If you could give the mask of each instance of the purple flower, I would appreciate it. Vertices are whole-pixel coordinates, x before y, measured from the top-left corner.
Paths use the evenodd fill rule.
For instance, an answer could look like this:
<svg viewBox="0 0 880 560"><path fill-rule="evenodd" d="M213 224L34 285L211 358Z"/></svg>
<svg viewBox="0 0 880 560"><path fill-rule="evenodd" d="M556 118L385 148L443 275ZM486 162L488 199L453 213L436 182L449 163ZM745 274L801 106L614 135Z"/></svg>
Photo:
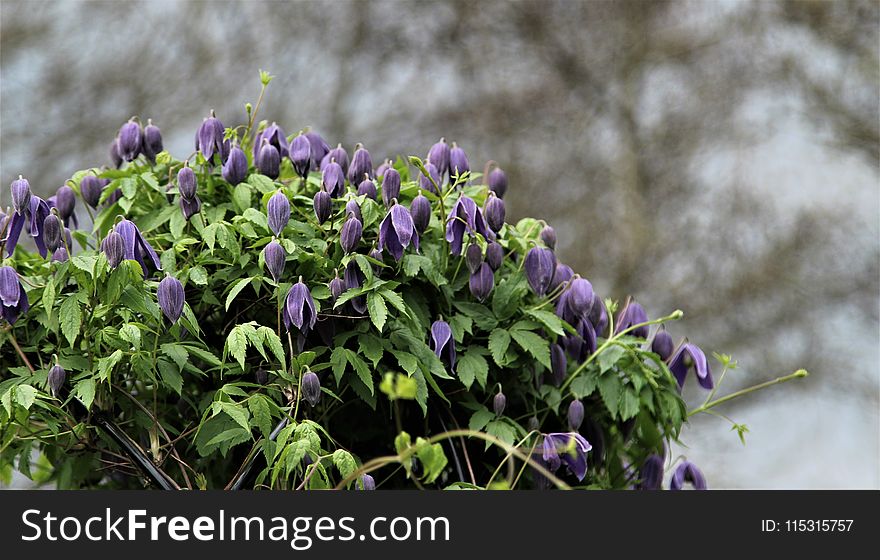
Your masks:
<svg viewBox="0 0 880 560"><path fill-rule="evenodd" d="M347 176L350 184L354 185L366 175L373 177L373 167L371 157L368 151L359 144L353 156L347 172Z"/></svg>
<svg viewBox="0 0 880 560"><path fill-rule="evenodd" d="M547 292L553 292L561 285L570 280L574 275L574 273L570 266L567 265L557 261L555 272L553 278Z"/></svg>
<svg viewBox="0 0 880 560"><path fill-rule="evenodd" d="M587 280L578 276L574 276L574 278L570 281L565 293L567 294L566 302L571 313L576 317L586 318L591 310L594 299L594 293L591 283Z"/></svg>
<svg viewBox="0 0 880 560"><path fill-rule="evenodd" d="M494 193L490 192L485 204L484 213L488 224L495 233L499 232L503 226L506 214L505 204L503 200L497 197Z"/></svg>
<svg viewBox="0 0 880 560"><path fill-rule="evenodd" d="M297 174L301 177L305 178L308 174L311 163L311 144L306 136L300 134L293 139L289 148L289 157Z"/></svg>
<svg viewBox="0 0 880 560"><path fill-rule="evenodd" d="M319 224L323 224L330 216L332 212L332 203L331 196L326 190L318 190L313 199L313 206L316 217Z"/></svg>
<svg viewBox="0 0 880 560"><path fill-rule="evenodd" d="M56 363L50 370L47 377L48 387L53 396L58 397L60 391L63 386L66 379L66 372L62 366L56 362Z"/></svg>
<svg viewBox="0 0 880 560"><path fill-rule="evenodd" d="M345 192L345 179L344 170L340 163L332 160L322 165L322 186L325 191L329 193L332 198L339 198Z"/></svg>
<svg viewBox="0 0 880 560"><path fill-rule="evenodd" d="M504 257L504 249L499 243L493 242L489 242L486 251L486 260L493 271L497 271L502 265Z"/></svg>
<svg viewBox="0 0 880 560"><path fill-rule="evenodd" d="M472 274L478 270L483 262L483 256L479 244L475 243L471 243L465 251L465 259L469 272Z"/></svg>
<svg viewBox="0 0 880 560"><path fill-rule="evenodd" d="M592 448L589 442L582 436L576 433L551 433L545 435L543 445L543 452L542 456L550 471L555 472L563 462L579 481L583 480L586 474L587 466L587 459L586 455Z"/></svg>
<svg viewBox="0 0 880 560"><path fill-rule="evenodd" d="M289 154L289 148L285 133L282 128L274 122L255 136L253 155L255 162L263 143L264 139L271 145L275 147L278 152L280 157L287 157Z"/></svg>
<svg viewBox="0 0 880 560"><path fill-rule="evenodd" d="M376 170L375 173L377 178L383 178L389 169L393 169L393 163L390 159L386 159ZM392 198L397 198L396 196Z"/></svg>
<svg viewBox="0 0 880 560"><path fill-rule="evenodd" d="M488 188L500 198L504 196L508 187L508 180L506 174L500 167L495 167L489 174L487 179L488 183Z"/></svg>
<svg viewBox="0 0 880 560"><path fill-rule="evenodd" d="M185 293L181 282L172 276L166 276L159 284L157 292L157 297L160 308L163 314L174 324L181 316L185 299Z"/></svg>
<svg viewBox="0 0 880 560"><path fill-rule="evenodd" d="M316 324L317 316L315 305L309 290L300 277L299 281L291 287L287 295L283 312L284 323L289 332L291 326L296 327L301 335L306 336Z"/></svg>
<svg viewBox="0 0 880 560"><path fill-rule="evenodd" d="M148 123L143 132L143 153L151 162L155 162L156 155L163 151L163 142L161 132L159 128L152 124L152 120L148 118Z"/></svg>
<svg viewBox="0 0 880 560"><path fill-rule="evenodd" d="M555 273L556 267L556 258L554 252L550 249L538 247L534 247L528 251L526 256L524 266L527 279L529 284L534 292L539 296L546 294Z"/></svg>
<svg viewBox="0 0 880 560"><path fill-rule="evenodd" d="M320 168L323 170L330 161L335 161L339 164L343 171L343 178L348 171L349 167L349 158L348 154L342 146L339 143L336 148L331 149L324 157L321 161Z"/></svg>
<svg viewBox="0 0 880 560"><path fill-rule="evenodd" d="M87 174L82 179L80 185L80 194L85 202L94 209L98 206L102 194L104 189L109 183L107 180L99 178L95 175Z"/></svg>
<svg viewBox="0 0 880 560"><path fill-rule="evenodd" d="M479 301L484 301L492 291L494 287L494 275L492 270L487 263L482 263L477 270L470 276L469 283L470 292Z"/></svg>
<svg viewBox="0 0 880 560"><path fill-rule="evenodd" d="M648 321L647 314L642 306L630 298L628 298L627 302L617 319L617 323L615 326L615 335L634 326ZM630 335L641 338L647 338L649 332L649 328L646 324L629 332Z"/></svg>
<svg viewBox="0 0 880 560"><path fill-rule="evenodd" d="M470 172L470 167L467 155L454 141L449 156L449 168L450 182L453 184Z"/></svg>
<svg viewBox="0 0 880 560"><path fill-rule="evenodd" d="M67 249L62 246L56 249L53 253L51 260L53 262L65 262L69 260L69 255Z"/></svg>
<svg viewBox="0 0 880 560"><path fill-rule="evenodd" d="M111 144L109 150L112 162L115 168L119 168L123 162L122 156L119 151L118 136Z"/></svg>
<svg viewBox="0 0 880 560"><path fill-rule="evenodd" d="M410 207L410 211L415 228L419 235L423 234L429 225L432 211L431 204L427 197L426 197L420 193L412 200Z"/></svg>
<svg viewBox="0 0 880 560"><path fill-rule="evenodd" d="M146 277L147 271L146 263L149 262L155 270L162 270L161 264L158 255L147 241L143 237L136 225L127 219L123 219L114 227L114 231L122 237L124 244L124 258L127 260L134 260L138 262ZM145 255L148 259L145 261Z"/></svg>
<svg viewBox="0 0 880 560"><path fill-rule="evenodd" d="M281 277L285 266L286 258L286 252L277 240L273 239L264 249L264 260L267 268L276 284Z"/></svg>
<svg viewBox="0 0 880 560"><path fill-rule="evenodd" d="M63 225L60 218L51 212L45 219L43 225L43 240L48 251L52 253L62 245L62 231Z"/></svg>
<svg viewBox="0 0 880 560"><path fill-rule="evenodd" d="M105 255L111 268L115 268L120 264L124 257L125 249L125 243L121 235L115 231L111 231L104 239L101 244L101 250Z"/></svg>
<svg viewBox="0 0 880 560"><path fill-rule="evenodd" d="M573 400L568 407L567 418L571 431L577 431L580 427L584 419L585 412L583 403L579 400Z"/></svg>
<svg viewBox="0 0 880 560"><path fill-rule="evenodd" d="M280 236L289 221L291 211L289 200L283 192L278 191L267 201L267 220L269 228L276 236Z"/></svg>
<svg viewBox="0 0 880 560"><path fill-rule="evenodd" d="M331 293L331 298L334 303L347 289L344 281L338 277L338 270L333 280L331 280L328 287Z"/></svg>
<svg viewBox="0 0 880 560"><path fill-rule="evenodd" d="M418 181L421 188L433 193L438 194L438 188L441 184L441 174L435 165L429 161L425 161L425 170L428 172L428 176L420 172Z"/></svg>
<svg viewBox="0 0 880 560"><path fill-rule="evenodd" d="M362 222L363 222L362 215L358 201L352 198L346 203L345 210L345 217L353 216Z"/></svg>
<svg viewBox="0 0 880 560"><path fill-rule="evenodd" d="M382 190L382 198L385 205L387 207L391 206L392 200L399 199L401 184L401 178L399 172L392 167L389 167L382 176L382 182L381 186Z"/></svg>
<svg viewBox="0 0 880 560"><path fill-rule="evenodd" d="M247 175L248 168L248 164L246 155L241 148L237 146L233 146L230 150L228 158L222 167L222 176L227 182L234 186L244 181Z"/></svg>
<svg viewBox="0 0 880 560"><path fill-rule="evenodd" d="M413 218L408 210L400 204L393 204L380 225L378 246L380 250L386 249L399 262L405 250L411 243L418 252L419 246L419 234L415 226Z"/></svg>
<svg viewBox="0 0 880 560"><path fill-rule="evenodd" d="M184 217L186 221L190 220L192 216L200 212L201 208L201 202L198 196L194 196L194 198L190 199L183 197L180 198L179 203Z"/></svg>
<svg viewBox="0 0 880 560"><path fill-rule="evenodd" d="M451 209L446 228L446 239L451 245L451 253L457 255L461 255L465 232L471 235L480 234L488 241L494 240L494 234L490 231L481 211L472 198L462 195Z"/></svg>
<svg viewBox="0 0 880 560"><path fill-rule="evenodd" d="M264 175L272 179L276 179L279 175L280 171L280 165L281 157L278 150L264 139L255 161L257 169Z"/></svg>
<svg viewBox="0 0 880 560"><path fill-rule="evenodd" d="M714 385L712 379L710 366L703 351L697 346L688 342L684 342L678 348L668 361L669 368L681 388L684 384L688 372L692 365L695 371L698 383L705 389L712 389Z"/></svg>
<svg viewBox="0 0 880 560"><path fill-rule="evenodd" d="M344 272L345 291L362 287L365 280L365 276L355 261L351 260L347 265ZM358 296L350 299L351 306L357 314L362 314L366 312L366 296Z"/></svg>
<svg viewBox="0 0 880 560"><path fill-rule="evenodd" d="M316 170L318 169L323 159L330 150L330 147L324 139L319 133L310 130L303 135L308 139L310 146L310 167Z"/></svg>
<svg viewBox="0 0 880 560"><path fill-rule="evenodd" d="M77 227L78 223L74 210L75 210L76 196L72 188L66 185L59 188L56 192L55 199L55 206L65 225L69 226L71 222Z"/></svg>
<svg viewBox="0 0 880 560"><path fill-rule="evenodd" d="M223 124L215 115L211 110L211 116L205 119L198 129L196 137L196 149L200 152L207 161L212 161L215 155L218 155L221 163L225 162L229 153L230 145L228 140L224 140L225 128Z"/></svg>
<svg viewBox="0 0 880 560"><path fill-rule="evenodd" d="M186 199L191 200L195 198L197 190L196 176L193 170L189 167L187 162L184 167L180 169L177 176L178 184L178 188L181 196Z"/></svg>
<svg viewBox="0 0 880 560"><path fill-rule="evenodd" d="M371 475L367 474L363 474L360 478L361 486L363 490L368 491L372 491L376 489L376 484L374 479Z"/></svg>
<svg viewBox="0 0 880 560"><path fill-rule="evenodd" d="M551 344L550 351L552 380L554 385L558 387L563 383L567 374L567 359L563 348L558 344Z"/></svg>
<svg viewBox="0 0 880 560"><path fill-rule="evenodd" d="M608 324L608 316L606 307L602 299L594 291L594 300L589 315L589 320L592 325L597 336L601 336Z"/></svg>
<svg viewBox="0 0 880 560"><path fill-rule="evenodd" d="M6 230L6 235L2 241L6 243L7 255L11 256L19 240L21 232L25 231L33 238L39 253L45 259L47 255L47 250L44 240L44 224L47 217L50 213L49 205L42 199L36 195L31 195L28 200L28 206L21 212L16 211L12 215Z"/></svg>
<svg viewBox="0 0 880 560"><path fill-rule="evenodd" d="M493 410L496 416L501 416L506 408L507 399L503 392L500 389L493 399Z"/></svg>
<svg viewBox="0 0 880 560"><path fill-rule="evenodd" d="M19 174L19 179L15 180L11 183L11 195L13 208L17 214L22 214L29 208L30 200L32 195L28 181Z"/></svg>
<svg viewBox="0 0 880 560"><path fill-rule="evenodd" d="M429 150L426 159L430 161L435 165L440 177L444 176L449 172L450 156L450 146L446 143L445 138L441 138L439 142L435 143Z"/></svg>
<svg viewBox="0 0 880 560"><path fill-rule="evenodd" d="M550 225L545 225L540 234L541 239L547 247L553 250L556 248L557 238L555 230Z"/></svg>
<svg viewBox="0 0 880 560"><path fill-rule="evenodd" d="M24 288L19 279L18 273L11 266L0 267L0 308L0 314L9 324L14 324L20 315L26 313L29 309L29 303L27 295Z"/></svg>
<svg viewBox="0 0 880 560"><path fill-rule="evenodd" d="M350 214L343 226L340 235L340 244L346 254L352 253L356 248L361 239L363 231L363 227L361 221L355 216Z"/></svg>
<svg viewBox="0 0 880 560"><path fill-rule="evenodd" d="M641 490L659 490L662 484L664 469L663 459L657 454L650 454L643 464L639 472L640 483L636 487Z"/></svg>
<svg viewBox="0 0 880 560"><path fill-rule="evenodd" d="M317 405L320 400L321 394L321 387L318 375L311 371L307 371L302 379L302 390L303 398L313 407Z"/></svg>
<svg viewBox="0 0 880 560"><path fill-rule="evenodd" d="M655 334L652 343L652 351L657 354L661 360L666 361L672 354L674 350L674 343L670 334L669 334L662 325L661 327Z"/></svg>
<svg viewBox="0 0 880 560"><path fill-rule="evenodd" d="M675 470L670 481L670 490L681 490L685 483L691 483L695 490L706 490L708 487L703 473L690 461L683 461Z"/></svg>
<svg viewBox="0 0 880 560"><path fill-rule="evenodd" d="M143 139L143 132L140 125L133 120L130 120L120 128L117 136L119 153L124 160L130 162L134 160L141 152Z"/></svg>
<svg viewBox="0 0 880 560"><path fill-rule="evenodd" d="M367 177L358 185L357 194L358 196L365 195L369 198L376 200L377 196L377 189L375 184L372 180Z"/></svg>
<svg viewBox="0 0 880 560"><path fill-rule="evenodd" d="M455 342L452 335L452 330L449 324L442 320L437 320L432 324L430 329L431 333L430 347L438 357L445 361L447 365L450 369L454 367L456 360Z"/></svg>

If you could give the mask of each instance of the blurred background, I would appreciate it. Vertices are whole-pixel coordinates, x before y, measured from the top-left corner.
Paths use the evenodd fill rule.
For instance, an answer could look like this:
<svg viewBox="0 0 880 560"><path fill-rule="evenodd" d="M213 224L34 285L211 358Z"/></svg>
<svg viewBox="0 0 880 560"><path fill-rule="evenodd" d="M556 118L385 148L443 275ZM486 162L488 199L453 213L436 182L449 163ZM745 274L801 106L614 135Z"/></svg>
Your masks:
<svg viewBox="0 0 880 560"><path fill-rule="evenodd" d="M718 412L749 427L744 447L726 419L705 415L692 419L675 451L700 465L714 488L880 488L880 92L880 3L873 1L615 1L523 1L132 2L1 0L0 13L0 205L10 204L6 185L22 173L40 195L49 196L77 169L110 163L107 147L129 115L151 118L163 131L166 148L179 158L191 153L194 131L212 108L228 127L245 122L244 103L257 101L260 68L275 75L258 117L278 122L290 134L310 125L332 144L364 142L376 161L399 154L422 156L441 135L464 146L476 171L492 158L509 173L508 218L541 217L557 229L559 258L590 279L601 295L621 299L631 293L655 317L682 308L686 319L669 327L676 339L685 335L706 350L733 354L740 367L727 375L720 394L806 368L812 376L718 407ZM684 395L693 406L705 396L690 381Z"/></svg>

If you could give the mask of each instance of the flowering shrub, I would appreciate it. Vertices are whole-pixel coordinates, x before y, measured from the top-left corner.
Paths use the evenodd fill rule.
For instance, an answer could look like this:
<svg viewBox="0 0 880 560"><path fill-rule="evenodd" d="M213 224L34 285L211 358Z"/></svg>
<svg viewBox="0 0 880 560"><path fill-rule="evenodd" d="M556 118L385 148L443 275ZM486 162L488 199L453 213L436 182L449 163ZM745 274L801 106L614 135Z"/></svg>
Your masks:
<svg viewBox="0 0 880 560"><path fill-rule="evenodd" d="M589 282L556 259L554 230L536 219L505 223L506 175L497 166L484 176L473 171L463 148L440 140L424 158L386 160L377 167L365 146L331 148L315 131L288 135L278 124L258 123L249 104L245 125L228 129L212 112L196 132L194 153L179 161L163 149L160 129L133 119L123 125L111 148L113 166L80 170L47 201L32 193L24 176L11 183L12 207L0 214L2 330L0 334L0 467L66 488L95 487L227 488L528 487L660 488L667 463L667 442L677 439L688 412L679 394L691 370L702 388L713 390L713 372L702 349L686 341L677 344L661 324L681 317L680 311L651 320L639 303L599 298ZM699 468L686 460L673 469L671 487L707 487ZM74 210L79 204L93 217L91 229L78 229ZM25 237L34 240L36 253L22 247Z"/></svg>

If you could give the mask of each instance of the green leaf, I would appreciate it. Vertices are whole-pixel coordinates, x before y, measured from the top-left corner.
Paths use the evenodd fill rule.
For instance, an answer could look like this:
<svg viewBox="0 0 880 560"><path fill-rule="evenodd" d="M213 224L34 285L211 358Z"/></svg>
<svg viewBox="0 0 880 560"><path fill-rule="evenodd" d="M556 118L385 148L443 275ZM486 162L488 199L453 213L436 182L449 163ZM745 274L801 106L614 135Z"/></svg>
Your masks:
<svg viewBox="0 0 880 560"><path fill-rule="evenodd" d="M596 388L598 377L592 371L588 371L576 377L571 383L570 388L571 392L579 399L583 399L593 393Z"/></svg>
<svg viewBox="0 0 880 560"><path fill-rule="evenodd" d="M382 297L402 314L405 316L409 317L409 313L402 297L391 289L383 288L377 291Z"/></svg>
<svg viewBox="0 0 880 560"><path fill-rule="evenodd" d="M490 421L494 419L496 415L485 407L482 407L472 414L469 423L469 429L475 431L481 431Z"/></svg>
<svg viewBox="0 0 880 560"><path fill-rule="evenodd" d="M490 331L497 326L498 321L489 309L484 305L475 303L455 301L454 306L461 312L470 317L479 328L485 330Z"/></svg>
<svg viewBox="0 0 880 560"><path fill-rule="evenodd" d="M551 369L549 345L548 341L535 333L530 331L512 329L509 332L511 336L517 343L520 347L531 355L549 370Z"/></svg>
<svg viewBox="0 0 880 560"><path fill-rule="evenodd" d="M29 410L35 401L38 393L38 390L30 385L26 384L21 384L14 388L16 401L20 406L26 410Z"/></svg>
<svg viewBox="0 0 880 560"><path fill-rule="evenodd" d="M369 314L373 324L380 333L382 330L386 322L388 314L385 300L377 292L369 292L367 295L367 306Z"/></svg>
<svg viewBox="0 0 880 560"><path fill-rule="evenodd" d="M52 314L56 292L55 288L54 279L49 278L45 285L41 301L47 314L47 323L51 324Z"/></svg>
<svg viewBox="0 0 880 560"><path fill-rule="evenodd" d="M244 363L246 355L247 339L247 335L240 324L232 329L226 340L226 347L228 351L239 363L242 369L244 369Z"/></svg>
<svg viewBox="0 0 880 560"><path fill-rule="evenodd" d="M244 288L253 278L251 277L247 277L239 280L235 283L227 296L225 306L225 310L228 311L231 304L237 296Z"/></svg>
<svg viewBox="0 0 880 560"><path fill-rule="evenodd" d="M397 350L393 350L392 353L397 359L399 365L407 374L412 375L417 371L419 366L417 358L408 352Z"/></svg>
<svg viewBox="0 0 880 560"><path fill-rule="evenodd" d="M253 174L248 177L248 184L253 186L263 194L274 192L277 188L277 185L271 179L264 175L258 174Z"/></svg>
<svg viewBox="0 0 880 560"><path fill-rule="evenodd" d="M227 402L222 402L216 401L212 403L213 412L215 416L221 412L225 413L229 416L240 426L244 429L250 432L249 415L248 411L243 407L239 405Z"/></svg>
<svg viewBox="0 0 880 560"><path fill-rule="evenodd" d="M94 277L95 273L94 271L96 262L99 258L95 255L77 255L70 258L70 261L73 266L88 273L90 276Z"/></svg>
<svg viewBox="0 0 880 560"><path fill-rule="evenodd" d="M84 406L89 409L94 399L96 390L96 385L94 380L90 378L87 378L80 381L75 385L73 393L76 398L81 401Z"/></svg>
<svg viewBox="0 0 880 560"><path fill-rule="evenodd" d="M488 375L488 364L483 356L475 351L475 349L469 349L458 359L457 371L459 379L469 390L475 378L484 389L485 387Z"/></svg>
<svg viewBox="0 0 880 560"><path fill-rule="evenodd" d="M208 281L208 274L206 269L202 265L198 265L190 269L189 273L189 277L191 281L197 285L207 285ZM227 309L228 311L228 304Z"/></svg>
<svg viewBox="0 0 880 560"><path fill-rule="evenodd" d="M72 348L76 338L80 331L82 319L82 314L77 296L75 294L67 297L61 305L59 312L59 318L62 332Z"/></svg>
<svg viewBox="0 0 880 560"><path fill-rule="evenodd" d="M123 356L123 352L117 349L109 356L103 357L97 360L97 372L101 380L108 380L114 367L122 361Z"/></svg>
<svg viewBox="0 0 880 560"><path fill-rule="evenodd" d="M177 365L179 369L182 369L186 364L188 360L188 353L184 346L171 343L163 343L160 348L161 352L173 360Z"/></svg>
<svg viewBox="0 0 880 560"><path fill-rule="evenodd" d="M125 341L132 345L135 351L140 350L141 344L141 330L135 325L129 323L121 327L119 331L120 337Z"/></svg>
<svg viewBox="0 0 880 560"><path fill-rule="evenodd" d="M252 415L256 426L264 436L268 438L271 432L272 428L271 416L269 404L265 396L256 394L248 398L248 407Z"/></svg>
<svg viewBox="0 0 880 560"><path fill-rule="evenodd" d="M597 361L600 369L600 373L604 373L613 367L623 356L626 352L626 349L619 345L615 344L605 348L597 357Z"/></svg>
<svg viewBox="0 0 880 560"><path fill-rule="evenodd" d="M496 437L496 438L509 445L513 445L516 440L516 434L512 426L503 420L493 420L488 423L485 430L488 434ZM487 449L492 444L487 441L485 448Z"/></svg>
<svg viewBox="0 0 880 560"><path fill-rule="evenodd" d="M345 478L352 474L357 469L357 465L352 455L348 451L341 449L337 449L332 456L333 462L342 477Z"/></svg>
<svg viewBox="0 0 880 560"><path fill-rule="evenodd" d="M157 362L157 366L163 383L179 395L182 393L183 378L180 374L180 369L173 363L161 357Z"/></svg>
<svg viewBox="0 0 880 560"><path fill-rule="evenodd" d="M278 336L275 331L268 327L264 326L260 326L257 330L263 341L281 365L281 369L285 370L287 369L285 352L281 340Z"/></svg>
<svg viewBox="0 0 880 560"><path fill-rule="evenodd" d="M615 374L608 374L599 378L598 383L599 392L606 407L613 418L617 417L621 386L619 377Z"/></svg>
<svg viewBox="0 0 880 560"><path fill-rule="evenodd" d="M526 313L541 323L550 331L562 337L565 333L561 319L554 313L546 310L528 310Z"/></svg>
<svg viewBox="0 0 880 560"><path fill-rule="evenodd" d="M346 369L347 359L346 350L341 346L337 346L331 353L330 361L333 373L336 380L337 386L339 386Z"/></svg>
<svg viewBox="0 0 880 560"><path fill-rule="evenodd" d="M370 369L364 360L356 353L350 350L345 351L347 361L353 366L359 378L369 391L370 395L374 395L374 385Z"/></svg>
<svg viewBox="0 0 880 560"><path fill-rule="evenodd" d="M183 236L183 231L186 225L186 221L182 213L183 212L175 212L170 219L169 227L171 234L174 239L179 239Z"/></svg>
<svg viewBox="0 0 880 560"><path fill-rule="evenodd" d="M374 367L376 366L381 359L384 353L384 348L380 340L376 336L369 334L363 334L358 337L359 347L359 351L368 359L372 362Z"/></svg>
<svg viewBox="0 0 880 560"><path fill-rule="evenodd" d="M505 329L497 328L490 333L488 347L494 360L497 365L502 366L506 363L504 358L510 343L510 334Z"/></svg>
<svg viewBox="0 0 880 560"><path fill-rule="evenodd" d="M625 421L637 415L639 411L640 405L638 394L632 387L628 387L620 394L619 413L619 417L621 421Z"/></svg>
<svg viewBox="0 0 880 560"><path fill-rule="evenodd" d="M492 300L492 310L498 320L503 321L513 316L516 311L520 309L522 300L528 289L525 280L525 275L521 272L512 275L500 283L494 293Z"/></svg>

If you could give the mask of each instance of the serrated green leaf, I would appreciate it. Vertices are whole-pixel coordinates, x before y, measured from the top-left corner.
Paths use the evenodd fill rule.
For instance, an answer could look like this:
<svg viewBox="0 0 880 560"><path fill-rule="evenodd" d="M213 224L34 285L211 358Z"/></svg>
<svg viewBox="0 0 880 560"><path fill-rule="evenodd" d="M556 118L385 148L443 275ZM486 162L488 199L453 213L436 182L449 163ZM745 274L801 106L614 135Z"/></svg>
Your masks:
<svg viewBox="0 0 880 560"><path fill-rule="evenodd" d="M119 334L122 339L132 345L135 351L140 350L141 344L141 330L135 325L131 324L127 324L120 327Z"/></svg>
<svg viewBox="0 0 880 560"><path fill-rule="evenodd" d="M506 330L499 328L495 328L490 334L488 343L488 347L494 360L497 365L502 366L506 363L504 358L510 343L510 334Z"/></svg>
<svg viewBox="0 0 880 560"><path fill-rule="evenodd" d="M511 330L508 332L521 348L531 355L549 370L551 369L549 343L546 339L531 331L519 330Z"/></svg>
<svg viewBox="0 0 880 560"><path fill-rule="evenodd" d="M15 395L15 400L20 406L26 410L29 410L34 403L39 390L27 384L16 385L14 389Z"/></svg>
<svg viewBox="0 0 880 560"><path fill-rule="evenodd" d="M186 364L188 360L188 352L184 346L171 343L165 343L160 346L161 352L173 360L177 365L179 369L182 369Z"/></svg>
<svg viewBox="0 0 880 560"><path fill-rule="evenodd" d="M244 363L246 355L247 339L246 333L242 329L240 325L233 328L227 338L226 343L227 350L239 363L242 369L244 369Z"/></svg>
<svg viewBox="0 0 880 560"><path fill-rule="evenodd" d="M418 370L418 362L417 358L408 352L397 350L393 350L392 353L397 359L399 365L407 374L412 375Z"/></svg>
<svg viewBox="0 0 880 560"><path fill-rule="evenodd" d="M626 349L620 345L614 344L604 349L597 357L597 362L599 366L600 373L604 373L609 370L623 357L626 352Z"/></svg>
<svg viewBox="0 0 880 560"><path fill-rule="evenodd" d="M88 273L90 276L94 277L95 273L95 265L98 259L97 255L76 255L70 258L70 261L73 266Z"/></svg>
<svg viewBox="0 0 880 560"><path fill-rule="evenodd" d="M374 395L374 384L370 370L368 366L360 356L351 350L346 350L345 353L348 363L352 365L357 375L363 384L369 390L370 396Z"/></svg>
<svg viewBox="0 0 880 560"><path fill-rule="evenodd" d="M565 334L562 321L555 313L544 310L529 310L525 313L534 318L546 327L550 331L557 335L562 336Z"/></svg>
<svg viewBox="0 0 880 560"><path fill-rule="evenodd" d="M384 348L379 338L371 334L363 334L358 337L359 351L376 366L381 359L384 353Z"/></svg>
<svg viewBox="0 0 880 560"><path fill-rule="evenodd" d="M349 477L357 468L357 465L352 455L347 450L339 449L333 453L332 459L334 464L343 478Z"/></svg>
<svg viewBox="0 0 880 560"><path fill-rule="evenodd" d="M237 296L252 279L252 276L247 278L243 278L239 280L235 283L227 296L225 306L227 312L231 304Z"/></svg>
<svg viewBox="0 0 880 560"><path fill-rule="evenodd" d="M275 332L270 328L265 326L261 326L257 329L265 344L280 363L282 371L287 369L285 352L281 340Z"/></svg>
<svg viewBox="0 0 880 560"><path fill-rule="evenodd" d="M380 334L385 324L388 316L387 307L382 296L375 292L369 292L367 295L367 308L372 322Z"/></svg>
<svg viewBox="0 0 880 560"><path fill-rule="evenodd" d="M189 278L194 284L203 286L208 284L208 274L206 269L202 265L198 265L191 268L189 272ZM228 304L227 307L228 310Z"/></svg>
<svg viewBox="0 0 880 560"><path fill-rule="evenodd" d="M73 393L76 398L82 402L86 409L90 408L95 396L96 389L96 385L94 380L90 378L87 378L80 381L75 385Z"/></svg>
<svg viewBox="0 0 880 560"><path fill-rule="evenodd" d="M180 369L172 362L164 358L159 358L157 362L157 366L163 383L179 395L182 393L183 378L180 374Z"/></svg>
<svg viewBox="0 0 880 560"><path fill-rule="evenodd" d="M621 386L620 378L615 374L608 374L600 377L597 384L599 392L606 407L613 418L617 418Z"/></svg>
<svg viewBox="0 0 880 560"><path fill-rule="evenodd" d="M619 410L618 411L620 420L625 421L637 415L639 411L640 405L638 394L632 387L627 386L620 394Z"/></svg>
<svg viewBox="0 0 880 560"><path fill-rule="evenodd" d="M75 294L66 298L59 309L59 319L62 332L72 348L76 339L80 331L82 319L82 314L79 302Z"/></svg>
<svg viewBox="0 0 880 560"><path fill-rule="evenodd" d="M475 431L481 431L490 421L494 419L496 415L485 407L481 407L480 409L474 412L469 421L469 429Z"/></svg>
<svg viewBox="0 0 880 560"><path fill-rule="evenodd" d="M253 417L255 425L265 437L269 437L272 427L270 407L268 402L263 395L256 394L248 398L248 407Z"/></svg>
<svg viewBox="0 0 880 560"><path fill-rule="evenodd" d="M112 371L122 360L123 356L123 351L116 349L111 355L98 359L97 364L97 372L101 380L108 380Z"/></svg>
<svg viewBox="0 0 880 560"><path fill-rule="evenodd" d="M472 349L469 349L459 358L456 370L459 378L466 388L470 388L475 379L484 389L486 384L488 375L488 364L483 356Z"/></svg>

